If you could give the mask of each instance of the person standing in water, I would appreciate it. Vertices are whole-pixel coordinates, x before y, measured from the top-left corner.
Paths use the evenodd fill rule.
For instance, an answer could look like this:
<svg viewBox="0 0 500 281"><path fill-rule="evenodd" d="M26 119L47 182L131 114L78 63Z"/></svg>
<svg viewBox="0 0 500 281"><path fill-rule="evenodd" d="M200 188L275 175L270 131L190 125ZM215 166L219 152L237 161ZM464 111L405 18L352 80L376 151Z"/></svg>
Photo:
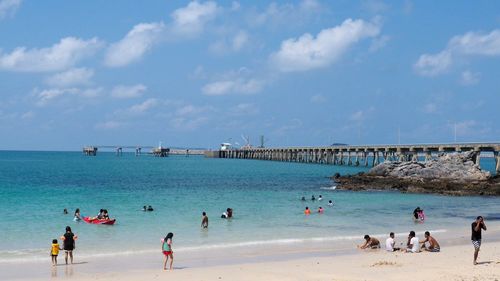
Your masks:
<svg viewBox="0 0 500 281"><path fill-rule="evenodd" d="M473 264L476 265L478 264L477 261L479 251L480 251L482 235L481 232L483 230L487 231L487 228L484 222L484 218L482 216L478 216L475 221L471 224L472 232L471 238L473 246L475 247Z"/></svg>
<svg viewBox="0 0 500 281"><path fill-rule="evenodd" d="M65 261L67 265L68 263L68 256L69 256L71 264L73 264L73 251L76 247L75 246L75 241L76 241L78 237L73 233L69 225L66 228L66 232L61 236L61 240L63 240L63 248L65 252Z"/></svg>
<svg viewBox="0 0 500 281"><path fill-rule="evenodd" d="M207 227L208 229L208 224L209 220L207 214L206 216L206 212L203 212L202 215L201 227L206 229Z"/></svg>
<svg viewBox="0 0 500 281"><path fill-rule="evenodd" d="M170 270L173 270L173 266L172 268L173 262L173 258L172 243L173 233L169 232L167 235L164 239L161 240L162 244L162 252L164 255L164 264L163 269L166 270L167 270L166 266L167 266L168 259L170 256Z"/></svg>

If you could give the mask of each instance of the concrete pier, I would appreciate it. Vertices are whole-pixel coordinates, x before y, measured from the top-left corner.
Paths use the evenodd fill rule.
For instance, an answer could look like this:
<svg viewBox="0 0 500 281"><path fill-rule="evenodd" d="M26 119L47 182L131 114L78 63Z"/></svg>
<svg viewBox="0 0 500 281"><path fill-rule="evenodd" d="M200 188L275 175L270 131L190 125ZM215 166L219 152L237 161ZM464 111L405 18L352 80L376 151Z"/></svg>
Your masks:
<svg viewBox="0 0 500 281"><path fill-rule="evenodd" d="M375 166L384 161L399 161L404 162L411 161L416 162L420 160L429 161L441 153L459 153L469 151L474 151L478 154L474 162L480 166L480 159L482 154L488 154L494 156L496 173L500 175L500 142L492 143L464 143L442 144L388 145L331 146L325 147L296 147L274 148L260 148L247 147L240 149L232 149L216 151L206 151L205 157L224 158L252 159L291 162L310 163L340 165L354 165Z"/></svg>

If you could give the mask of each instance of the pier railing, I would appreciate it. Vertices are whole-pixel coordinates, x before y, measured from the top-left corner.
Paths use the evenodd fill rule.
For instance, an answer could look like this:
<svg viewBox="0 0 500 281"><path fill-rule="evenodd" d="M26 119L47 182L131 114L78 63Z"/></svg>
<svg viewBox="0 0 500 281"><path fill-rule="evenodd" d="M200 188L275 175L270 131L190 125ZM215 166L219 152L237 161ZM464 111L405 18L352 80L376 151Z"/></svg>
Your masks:
<svg viewBox="0 0 500 281"><path fill-rule="evenodd" d="M468 151L472 151L476 152L474 162L480 166L481 153L489 153L495 158L495 169L497 174L500 173L500 142L489 142L487 143L456 143L448 144L444 143L430 144L409 144L387 145L345 145L318 147L294 147L272 148L259 148L247 147L239 149L230 149L206 152L206 157L223 158L252 159L291 162L362 166L375 166L383 161L427 161L441 153L460 153Z"/></svg>

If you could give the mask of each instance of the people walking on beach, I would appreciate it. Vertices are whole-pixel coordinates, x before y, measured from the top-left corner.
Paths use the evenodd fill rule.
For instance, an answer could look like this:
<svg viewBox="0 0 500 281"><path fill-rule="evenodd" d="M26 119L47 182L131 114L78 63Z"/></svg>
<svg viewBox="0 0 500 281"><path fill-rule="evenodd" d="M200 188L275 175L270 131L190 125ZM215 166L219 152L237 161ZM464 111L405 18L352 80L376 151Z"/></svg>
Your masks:
<svg viewBox="0 0 500 281"><path fill-rule="evenodd" d="M310 209L308 209L310 208L306 206L304 212L305 215L310 215L311 213Z"/></svg>
<svg viewBox="0 0 500 281"><path fill-rule="evenodd" d="M398 251L401 249L395 247L395 242L394 237L395 237L393 232L392 231L389 235L389 238L386 239L386 250L390 252Z"/></svg>
<svg viewBox="0 0 500 281"><path fill-rule="evenodd" d="M65 252L65 263L68 264L68 256L69 256L71 264L73 263L73 251L76 247L75 246L75 241L76 241L78 237L72 231L70 226L66 226L66 232L61 236L61 240L63 240L63 248Z"/></svg>
<svg viewBox="0 0 500 281"><path fill-rule="evenodd" d="M59 245L57 239L53 239L52 241L52 245L50 251L51 258L52 260L52 264L53 266L57 266L57 258L60 250L62 250Z"/></svg>
<svg viewBox="0 0 500 281"><path fill-rule="evenodd" d="M207 214L206 216L206 212L203 212L202 215L201 227L205 229L208 228L208 224L209 220Z"/></svg>
<svg viewBox="0 0 500 281"><path fill-rule="evenodd" d="M410 231L408 238L406 252L409 253L418 253L419 251L419 240L414 231Z"/></svg>
<svg viewBox="0 0 500 281"><path fill-rule="evenodd" d="M370 237L368 234L364 236L364 239L365 241L363 245L358 245L358 248L363 249L375 249L380 248L380 244L379 240L373 237Z"/></svg>
<svg viewBox="0 0 500 281"><path fill-rule="evenodd" d="M484 219L482 216L478 216L475 221L471 224L472 232L471 239L475 249L474 254L474 259L473 264L475 265L479 264L477 262L478 254L480 250L481 244L482 234L482 230L487 230L487 228L485 224Z"/></svg>
<svg viewBox="0 0 500 281"><path fill-rule="evenodd" d="M425 239L422 241L419 242L422 244L422 250L428 251L431 252L440 252L440 246L436 239L435 238L431 236L429 231L427 231L424 233ZM427 243L429 244L427 247L425 243Z"/></svg>
<svg viewBox="0 0 500 281"><path fill-rule="evenodd" d="M172 264L173 266L173 255L172 244L173 232L172 234L171 232L167 234L165 238L161 240L162 244L162 252L164 256L164 264L163 269L166 270L167 270L166 266L167 266L168 259L170 258L170 264L169 269L171 270L173 269Z"/></svg>

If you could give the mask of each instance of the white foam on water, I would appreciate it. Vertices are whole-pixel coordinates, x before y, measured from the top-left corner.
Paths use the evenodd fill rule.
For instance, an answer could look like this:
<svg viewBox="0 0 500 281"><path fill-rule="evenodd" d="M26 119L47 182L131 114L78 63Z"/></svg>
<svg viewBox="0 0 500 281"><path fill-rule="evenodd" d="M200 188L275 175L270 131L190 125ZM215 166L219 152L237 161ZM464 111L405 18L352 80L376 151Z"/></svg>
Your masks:
<svg viewBox="0 0 500 281"><path fill-rule="evenodd" d="M347 236L316 237L308 238L294 238L267 240L263 240L229 243L224 243L186 247L180 247L175 249L176 252L191 252L213 250L228 249L247 248L263 246L275 246L295 244L301 244L309 242L315 243L320 242L351 241L361 239L363 235L351 235ZM19 263L47 261L48 259L45 255L41 255L42 250L16 250L14 251L0 251L0 263ZM141 250L125 251L85 254L78 254L78 259L107 258L105 257L125 256L145 254L152 254L159 253L159 249L148 249L146 250ZM445 229L439 229L435 230L430 230L431 233L443 233L448 231ZM380 237L388 234L373 234L371 236ZM401 236L409 234L406 232L404 233L397 233L394 235ZM416 232L417 235L422 235L425 233L424 232Z"/></svg>

